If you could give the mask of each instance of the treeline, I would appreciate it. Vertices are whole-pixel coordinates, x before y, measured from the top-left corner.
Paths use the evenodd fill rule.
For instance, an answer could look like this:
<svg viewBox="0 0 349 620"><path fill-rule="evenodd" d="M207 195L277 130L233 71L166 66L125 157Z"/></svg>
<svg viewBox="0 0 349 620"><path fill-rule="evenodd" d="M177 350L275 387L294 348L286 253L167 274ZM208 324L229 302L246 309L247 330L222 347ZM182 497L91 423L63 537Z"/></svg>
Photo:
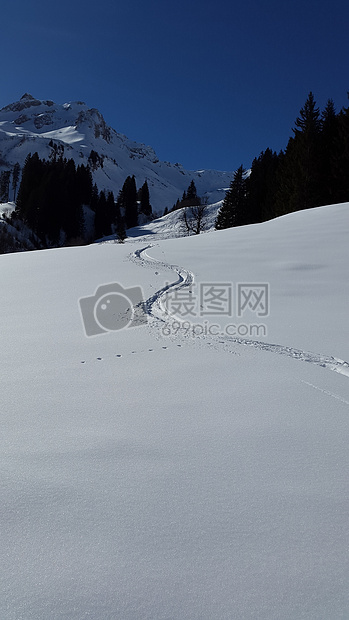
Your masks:
<svg viewBox="0 0 349 620"><path fill-rule="evenodd" d="M146 180L141 188L137 190L135 178L128 176L116 200L112 192L99 191L93 180L90 166L80 165L76 166L73 160L60 157L47 160L39 158L38 153L33 153L26 158L16 200L16 208L12 215L12 221L20 221L34 233L42 247L49 247L71 243L81 243L115 234L121 242L126 238L126 229L137 225L141 212L147 218L151 219L152 211L149 199L149 190Z"/></svg>
<svg viewBox="0 0 349 620"><path fill-rule="evenodd" d="M261 222L295 211L331 204L349 201L349 108L343 108L338 114L331 98L321 114L311 91L296 120L293 135L289 140L286 149L278 154L268 148L253 160L250 175L241 165L236 172L222 206L217 215L215 226L219 229Z"/></svg>
<svg viewBox="0 0 349 620"><path fill-rule="evenodd" d="M188 207L201 205L201 199L198 195L194 180L192 180L189 185L186 191L184 191L181 199L177 199L176 203L172 206L171 212L175 211L184 207Z"/></svg>

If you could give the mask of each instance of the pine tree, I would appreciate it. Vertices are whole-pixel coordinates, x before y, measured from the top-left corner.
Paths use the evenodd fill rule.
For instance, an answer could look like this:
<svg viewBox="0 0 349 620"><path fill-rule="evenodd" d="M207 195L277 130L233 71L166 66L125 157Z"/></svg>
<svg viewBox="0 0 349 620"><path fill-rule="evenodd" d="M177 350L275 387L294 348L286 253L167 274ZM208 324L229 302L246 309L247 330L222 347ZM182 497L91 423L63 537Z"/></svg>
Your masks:
<svg viewBox="0 0 349 620"><path fill-rule="evenodd" d="M95 236L97 239L106 236L108 233L108 225L106 216L107 206L107 202L105 192L101 191L99 195L97 206L95 214Z"/></svg>
<svg viewBox="0 0 349 620"><path fill-rule="evenodd" d="M105 220L106 230L105 235L107 236L111 235L113 231L112 229L116 219L116 206L113 192L109 191L106 198L106 209Z"/></svg>
<svg viewBox="0 0 349 620"><path fill-rule="evenodd" d="M15 215L35 231L36 217L35 195L44 175L45 169L45 165L43 161L39 159L38 153L36 151L32 156L31 152L26 158L22 172L22 176L17 196L16 203Z"/></svg>
<svg viewBox="0 0 349 620"><path fill-rule="evenodd" d="M349 201L349 107L348 107L341 110L337 118L337 134L334 145L332 162L333 180L334 185L333 200L337 203Z"/></svg>
<svg viewBox="0 0 349 620"><path fill-rule="evenodd" d="M313 93L310 90L310 92L303 108L301 108L300 113L295 122L296 129L293 129L295 136L302 135L309 139L314 139L314 136L317 136L321 128L320 113L319 109L316 105Z"/></svg>
<svg viewBox="0 0 349 620"><path fill-rule="evenodd" d="M115 221L116 213L117 212L113 193L108 191L107 197L104 191L99 192L98 200L96 205L95 214L95 237L99 238L111 235L112 233L112 227Z"/></svg>
<svg viewBox="0 0 349 620"><path fill-rule="evenodd" d="M184 207L199 206L201 205L201 198L197 195L197 191L194 180L192 180L189 185L187 190L183 192L181 200L177 199L176 203L172 206L171 212Z"/></svg>
<svg viewBox="0 0 349 620"><path fill-rule="evenodd" d="M21 168L19 163L17 162L16 162L13 169L12 176L13 199L14 203L16 201L16 197L17 189L19 181L20 173Z"/></svg>
<svg viewBox="0 0 349 620"><path fill-rule="evenodd" d="M125 227L130 228L134 227L138 225L138 214L137 191L136 184L134 176L128 176L125 181L122 189L118 197L118 204L119 208L123 210L124 215Z"/></svg>
<svg viewBox="0 0 349 620"><path fill-rule="evenodd" d="M339 126L338 119L333 100L329 99L323 112L321 118L321 130L319 146L320 174L320 196L321 204L332 204L335 200L335 196L337 191L336 176L336 172L334 168L336 153L336 146L340 137L338 132Z"/></svg>
<svg viewBox="0 0 349 620"><path fill-rule="evenodd" d="M184 205L186 206L190 206L199 205L200 203L200 199L197 194L197 190L195 185L194 180L192 180L187 190L185 202L189 204Z"/></svg>
<svg viewBox="0 0 349 620"><path fill-rule="evenodd" d="M139 211L148 217L151 217L152 213L152 208L150 204L150 200L149 189L147 181L146 180L138 192L138 196L140 203Z"/></svg>
<svg viewBox="0 0 349 620"><path fill-rule="evenodd" d="M83 205L89 205L91 201L93 183L92 174L90 168L82 164L77 166L76 173L76 182L77 186L78 198L79 202Z"/></svg>
<svg viewBox="0 0 349 620"><path fill-rule="evenodd" d="M5 203L9 201L9 193L10 181L11 171L2 171L0 175L0 202Z"/></svg>
<svg viewBox="0 0 349 620"><path fill-rule="evenodd" d="M320 158L319 154L321 123L319 108L317 108L312 91L310 92L305 104L295 122L294 135L289 141L278 173L278 188L275 201L276 207L276 216L299 210L321 205L321 186L320 181L321 173Z"/></svg>
<svg viewBox="0 0 349 620"><path fill-rule="evenodd" d="M268 148L263 152L258 157L254 159L252 164L250 176L247 180L247 197L248 206L246 223L257 223L270 219L275 216L274 207L274 198L277 172L280 161L280 157L274 152Z"/></svg>
<svg viewBox="0 0 349 620"><path fill-rule="evenodd" d="M234 226L239 226L245 223L246 218L247 196L247 191L246 172L242 165L241 165L235 173L229 189L227 192L221 208L219 209L215 223L215 228L218 230L228 228Z"/></svg>
<svg viewBox="0 0 349 620"><path fill-rule="evenodd" d="M89 205L92 211L96 212L98 204L99 194L97 184L95 183L92 187L91 196Z"/></svg>

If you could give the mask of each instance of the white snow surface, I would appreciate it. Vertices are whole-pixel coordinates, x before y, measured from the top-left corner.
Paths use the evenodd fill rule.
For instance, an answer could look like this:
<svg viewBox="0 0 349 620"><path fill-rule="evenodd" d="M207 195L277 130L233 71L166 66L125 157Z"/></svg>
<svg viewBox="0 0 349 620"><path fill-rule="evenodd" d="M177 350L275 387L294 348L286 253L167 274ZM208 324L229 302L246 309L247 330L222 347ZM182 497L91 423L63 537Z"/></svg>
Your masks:
<svg viewBox="0 0 349 620"><path fill-rule="evenodd" d="M348 583L348 502L349 350L348 327L349 203L289 215L267 223L179 239L157 239L153 232L121 244L111 243L0 256L1 306L1 386L0 619L5 620L250 620L336 620L349 618ZM178 328L177 317L166 314L162 288L181 295L203 283L266 283L270 284L270 315L263 319L268 333L260 339L197 335ZM142 286L148 323L86 338L80 314L78 298L93 296L100 285L119 282L125 289ZM237 317L192 317L193 323L221 321L222 330Z"/></svg>

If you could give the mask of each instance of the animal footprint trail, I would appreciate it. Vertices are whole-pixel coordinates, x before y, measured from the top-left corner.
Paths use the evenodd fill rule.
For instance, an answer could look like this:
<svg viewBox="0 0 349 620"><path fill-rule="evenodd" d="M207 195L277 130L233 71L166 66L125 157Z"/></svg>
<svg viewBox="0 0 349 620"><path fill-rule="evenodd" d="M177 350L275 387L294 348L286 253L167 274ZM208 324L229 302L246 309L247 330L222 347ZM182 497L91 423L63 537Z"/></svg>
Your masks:
<svg viewBox="0 0 349 620"><path fill-rule="evenodd" d="M127 357L129 355L143 355L149 353L153 353L157 351L157 350L166 351L170 348L167 346L162 346L157 349L156 348L152 348L136 350L132 350L124 354L118 353L113 354L112 357L115 358L119 359ZM106 359L98 355L98 357L91 359L90 362L94 362L92 361L98 362L103 361ZM80 363L85 364L89 362L86 360L81 360ZM182 345L178 345L176 346L180 346Z"/></svg>

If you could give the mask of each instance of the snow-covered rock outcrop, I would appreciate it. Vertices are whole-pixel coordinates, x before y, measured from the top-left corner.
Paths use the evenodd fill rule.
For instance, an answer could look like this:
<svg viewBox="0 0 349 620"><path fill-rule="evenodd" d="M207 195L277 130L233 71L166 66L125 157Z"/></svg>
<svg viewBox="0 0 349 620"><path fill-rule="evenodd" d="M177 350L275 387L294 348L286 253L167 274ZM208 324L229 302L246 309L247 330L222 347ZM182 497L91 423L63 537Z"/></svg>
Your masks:
<svg viewBox="0 0 349 620"><path fill-rule="evenodd" d="M154 210L160 212L171 207L187 188L193 178L199 195L207 195L211 203L222 199L233 177L233 172L224 172L208 170L187 171L179 163L173 164L160 161L151 147L135 142L108 126L102 115L97 109L88 107L84 102L78 101L61 104L57 104L50 100L40 100L27 93L19 100L0 109L0 170L10 170L17 161L23 166L26 156L37 151L41 158L49 158L55 150L74 160L78 164L87 164L92 150L98 154L99 165L94 167L93 174L94 180L100 189L112 190L116 196L128 175L135 175L138 188L147 180L149 186L151 202Z"/></svg>

